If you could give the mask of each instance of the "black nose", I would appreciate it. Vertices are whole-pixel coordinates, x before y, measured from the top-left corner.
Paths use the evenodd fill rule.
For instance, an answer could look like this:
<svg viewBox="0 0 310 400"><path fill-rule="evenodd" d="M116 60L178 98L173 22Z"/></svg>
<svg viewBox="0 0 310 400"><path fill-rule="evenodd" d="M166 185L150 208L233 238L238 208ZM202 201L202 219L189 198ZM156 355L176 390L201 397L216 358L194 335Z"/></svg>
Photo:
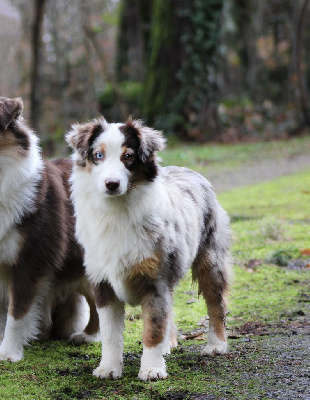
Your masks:
<svg viewBox="0 0 310 400"><path fill-rule="evenodd" d="M112 192L116 191L119 187L120 185L120 181L116 179L107 179L105 182L107 189L111 192Z"/></svg>

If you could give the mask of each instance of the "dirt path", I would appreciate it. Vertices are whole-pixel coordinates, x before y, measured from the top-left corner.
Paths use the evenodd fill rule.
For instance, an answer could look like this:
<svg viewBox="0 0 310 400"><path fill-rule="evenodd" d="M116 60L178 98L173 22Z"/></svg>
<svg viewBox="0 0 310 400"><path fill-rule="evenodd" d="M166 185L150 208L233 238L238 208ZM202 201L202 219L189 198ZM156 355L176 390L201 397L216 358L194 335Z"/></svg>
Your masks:
<svg viewBox="0 0 310 400"><path fill-rule="evenodd" d="M217 192L222 192L230 189L237 188L253 184L267 181L286 175L305 170L310 168L310 154L304 154L293 157L278 159L270 159L261 160L257 162L243 165L231 170L225 170L220 172L211 170L212 168L208 171L207 178L212 184Z"/></svg>
<svg viewBox="0 0 310 400"><path fill-rule="evenodd" d="M309 323L310 303L307 303L307 314L304 318L305 323L300 325L299 329L295 330L282 325L276 334L267 328L266 336L260 338L259 342L253 341L244 344L244 352L252 352L254 347L259 349L259 356L256 362L249 366L248 378L244 373L244 381L239 383L245 389L248 385L248 380L256 383L265 394L257 394L258 386L242 390L244 396L244 390L252 398L258 399L301 400L310 400L310 327ZM310 154L302 154L293 157L280 159L267 159L244 165L231 170L226 170L219 172L210 170L207 176L217 192L221 192L235 188L268 181L282 176L304 171L310 168ZM239 398L228 395L227 400ZM196 399L203 399L203 396Z"/></svg>

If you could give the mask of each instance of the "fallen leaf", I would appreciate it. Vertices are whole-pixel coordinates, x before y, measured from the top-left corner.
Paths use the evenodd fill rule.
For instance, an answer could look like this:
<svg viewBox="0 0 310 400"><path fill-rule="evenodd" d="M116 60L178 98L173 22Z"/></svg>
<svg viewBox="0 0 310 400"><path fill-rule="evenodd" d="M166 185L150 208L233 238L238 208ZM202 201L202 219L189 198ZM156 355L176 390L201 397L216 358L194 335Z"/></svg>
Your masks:
<svg viewBox="0 0 310 400"><path fill-rule="evenodd" d="M207 339L207 337L205 336L200 336L195 339L197 340L201 340L206 341Z"/></svg>
<svg viewBox="0 0 310 400"><path fill-rule="evenodd" d="M304 249L300 249L301 254L304 255L310 255L310 249L308 248Z"/></svg>
<svg viewBox="0 0 310 400"><path fill-rule="evenodd" d="M184 340L195 339L201 337L204 333L205 332L201 332L197 333L194 333L186 335L180 335L180 339Z"/></svg>
<svg viewBox="0 0 310 400"><path fill-rule="evenodd" d="M231 339L238 339L242 336L238 335L230 334L232 335L228 335L228 338Z"/></svg>

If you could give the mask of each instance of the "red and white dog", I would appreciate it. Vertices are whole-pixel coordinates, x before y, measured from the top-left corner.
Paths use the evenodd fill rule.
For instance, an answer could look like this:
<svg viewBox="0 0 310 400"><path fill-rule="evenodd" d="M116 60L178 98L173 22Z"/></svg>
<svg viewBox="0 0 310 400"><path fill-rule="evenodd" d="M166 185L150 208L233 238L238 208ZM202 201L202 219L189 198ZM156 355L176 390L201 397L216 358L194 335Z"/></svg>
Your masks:
<svg viewBox="0 0 310 400"><path fill-rule="evenodd" d="M75 222L70 197L68 180L72 167L71 160L43 161L38 144L38 138L26 124L21 114L23 107L21 99L11 99L0 97L0 317L0 360L19 361L23 356L23 346L40 334L46 337L70 337L77 342L94 340L99 327L95 304L90 286L85 276L82 250L75 240L74 233ZM85 300L83 294L89 303L90 319Z"/></svg>
<svg viewBox="0 0 310 400"><path fill-rule="evenodd" d="M202 351L203 355L227 352L227 343L225 333L225 294L228 288L228 279L230 268L230 256L229 252L230 232L228 216L219 204L211 185L205 178L193 171L177 167L160 167L156 153L164 147L165 141L160 132L144 126L141 122L129 120L124 124L110 124L101 118L82 125L74 125L65 138L74 151L73 158L75 164L72 176L72 194L77 220L76 226L78 239L85 249L85 263L88 276L96 288L96 303L98 309L102 342L102 359L94 374L101 378L116 378L122 375L124 303L141 304L144 325L143 338L143 352L139 377L143 380L161 379L167 376L164 357L176 343L176 336L172 318L172 293L175 286L191 266L194 280L198 280L198 289L207 302L210 324L208 344Z"/></svg>

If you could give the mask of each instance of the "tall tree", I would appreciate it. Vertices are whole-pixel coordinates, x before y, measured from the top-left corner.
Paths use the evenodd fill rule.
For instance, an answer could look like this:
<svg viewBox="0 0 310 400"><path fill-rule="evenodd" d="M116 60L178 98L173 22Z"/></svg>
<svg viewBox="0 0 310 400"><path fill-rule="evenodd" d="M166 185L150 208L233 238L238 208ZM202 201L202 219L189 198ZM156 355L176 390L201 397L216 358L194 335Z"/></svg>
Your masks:
<svg viewBox="0 0 310 400"><path fill-rule="evenodd" d="M221 35L220 22L223 4L223 0L195 0L191 1L181 0L156 0L154 5L149 47L150 51L146 68L146 73L144 103L144 111L149 121L174 132L185 140L207 140L217 134L219 128L216 113L216 96L217 90L216 67L219 60L218 51Z"/></svg>
<svg viewBox="0 0 310 400"><path fill-rule="evenodd" d="M40 107L39 88L40 84L39 79L40 51L42 39L42 35L44 15L45 6L47 0L33 0L34 8L34 18L32 30L31 48L32 52L32 60L30 80L31 82L30 105L31 109L30 118L32 126L36 129L38 128L38 116Z"/></svg>
<svg viewBox="0 0 310 400"><path fill-rule="evenodd" d="M296 46L297 50L296 65L297 78L298 84L301 109L303 116L304 124L308 126L310 125L310 110L308 102L308 96L304 73L302 65L303 61L303 51L304 43L303 39L306 19L307 17L309 2L309 0L304 0L300 10L296 35Z"/></svg>

